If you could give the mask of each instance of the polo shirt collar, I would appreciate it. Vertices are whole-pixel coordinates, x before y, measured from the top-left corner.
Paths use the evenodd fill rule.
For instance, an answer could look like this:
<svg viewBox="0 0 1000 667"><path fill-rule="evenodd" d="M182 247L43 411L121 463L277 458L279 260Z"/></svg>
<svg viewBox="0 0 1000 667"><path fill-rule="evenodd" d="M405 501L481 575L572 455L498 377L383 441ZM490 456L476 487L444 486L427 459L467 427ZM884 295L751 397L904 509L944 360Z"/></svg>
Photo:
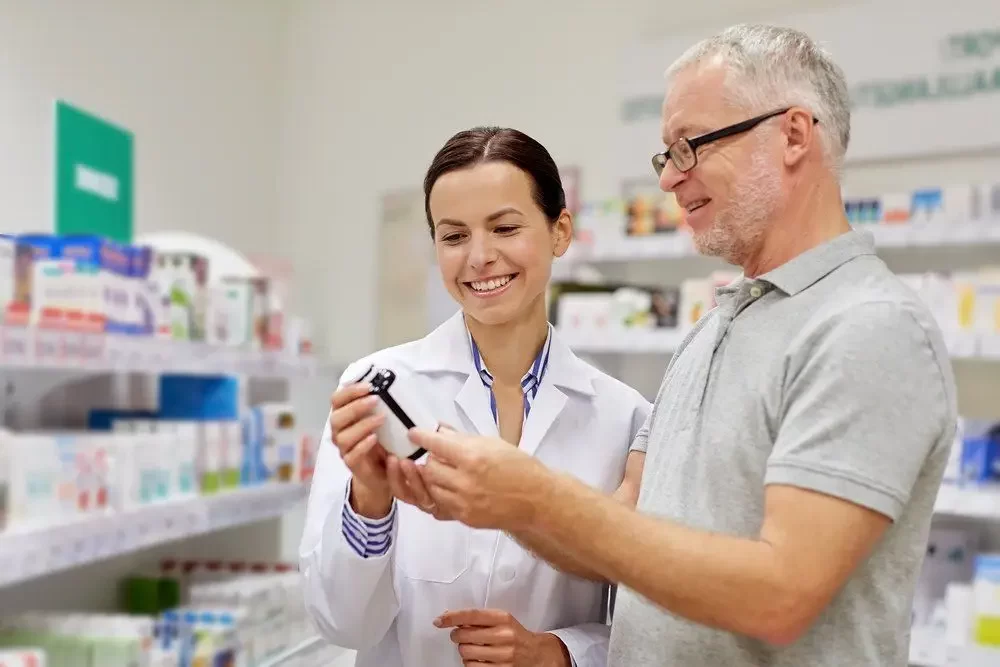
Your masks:
<svg viewBox="0 0 1000 667"><path fill-rule="evenodd" d="M873 236L869 231L853 229L823 244L810 249L778 267L760 276L759 279L773 285L790 296L802 291L846 263L860 256L876 254Z"/></svg>

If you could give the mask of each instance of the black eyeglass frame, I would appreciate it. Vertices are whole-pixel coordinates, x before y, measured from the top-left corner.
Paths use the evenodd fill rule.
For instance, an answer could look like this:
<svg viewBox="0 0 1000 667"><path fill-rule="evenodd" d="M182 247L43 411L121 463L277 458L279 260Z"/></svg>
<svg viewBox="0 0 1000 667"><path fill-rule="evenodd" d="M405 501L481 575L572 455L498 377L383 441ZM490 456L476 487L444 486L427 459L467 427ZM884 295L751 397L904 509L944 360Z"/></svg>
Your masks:
<svg viewBox="0 0 1000 667"><path fill-rule="evenodd" d="M666 166L667 162L673 160L678 171L686 173L698 165L698 156L697 151L700 147L715 141L749 131L766 120L786 113L795 107L787 107L759 115L743 121L691 138L682 137L673 142L664 152L657 153L652 156L652 164L657 177L661 176L663 170ZM677 145L686 145L692 156L692 164L683 170L671 156ZM813 117L813 124L819 123L819 119Z"/></svg>

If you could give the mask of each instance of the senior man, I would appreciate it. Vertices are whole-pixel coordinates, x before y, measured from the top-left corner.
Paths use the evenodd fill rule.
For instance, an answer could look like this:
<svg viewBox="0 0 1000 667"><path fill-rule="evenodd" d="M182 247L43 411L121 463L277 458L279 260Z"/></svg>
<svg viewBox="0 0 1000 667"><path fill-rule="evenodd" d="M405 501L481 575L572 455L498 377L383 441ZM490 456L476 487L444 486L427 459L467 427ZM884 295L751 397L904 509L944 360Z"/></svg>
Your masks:
<svg viewBox="0 0 1000 667"><path fill-rule="evenodd" d="M544 468L535 459L496 439L414 431L410 437L432 453L417 483L399 492L438 515L476 526L501 529L557 566L621 584L613 624L609 665L620 667L675 665L803 667L907 665L911 598L925 548L932 511L956 424L955 387L947 351L931 314L876 255L870 237L849 227L844 214L838 175L850 137L848 92L841 69L806 35L786 28L737 25L692 47L670 68L663 112L663 151L652 158L662 189L677 194L699 251L743 267L743 277L717 293L717 304L686 338L669 363L650 418L632 447L645 455L636 510ZM411 462L392 461L396 483L416 473Z"/></svg>

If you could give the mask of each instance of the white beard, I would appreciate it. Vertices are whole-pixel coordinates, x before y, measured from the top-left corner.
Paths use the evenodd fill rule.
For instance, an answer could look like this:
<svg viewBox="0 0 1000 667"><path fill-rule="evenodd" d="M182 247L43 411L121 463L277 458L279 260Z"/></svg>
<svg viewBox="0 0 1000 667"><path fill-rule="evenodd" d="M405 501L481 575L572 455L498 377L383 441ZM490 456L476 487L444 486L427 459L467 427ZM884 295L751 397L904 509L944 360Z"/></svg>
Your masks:
<svg viewBox="0 0 1000 667"><path fill-rule="evenodd" d="M744 259L759 247L768 223L772 218L778 206L781 193L781 176L777 165L760 146L753 156L749 169L733 188L729 205L717 214L708 228L700 233L695 233L693 240L696 248L701 254L719 257L734 265L740 265Z"/></svg>

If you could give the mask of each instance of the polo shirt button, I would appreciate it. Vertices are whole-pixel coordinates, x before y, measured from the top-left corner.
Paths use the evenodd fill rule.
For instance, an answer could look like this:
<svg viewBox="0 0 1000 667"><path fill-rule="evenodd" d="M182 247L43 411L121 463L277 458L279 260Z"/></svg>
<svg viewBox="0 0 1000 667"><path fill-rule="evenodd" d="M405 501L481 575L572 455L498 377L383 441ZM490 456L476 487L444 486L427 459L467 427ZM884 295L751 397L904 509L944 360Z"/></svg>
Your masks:
<svg viewBox="0 0 1000 667"><path fill-rule="evenodd" d="M755 285L750 288L750 293L753 298L759 298L762 294L762 290L760 286Z"/></svg>

